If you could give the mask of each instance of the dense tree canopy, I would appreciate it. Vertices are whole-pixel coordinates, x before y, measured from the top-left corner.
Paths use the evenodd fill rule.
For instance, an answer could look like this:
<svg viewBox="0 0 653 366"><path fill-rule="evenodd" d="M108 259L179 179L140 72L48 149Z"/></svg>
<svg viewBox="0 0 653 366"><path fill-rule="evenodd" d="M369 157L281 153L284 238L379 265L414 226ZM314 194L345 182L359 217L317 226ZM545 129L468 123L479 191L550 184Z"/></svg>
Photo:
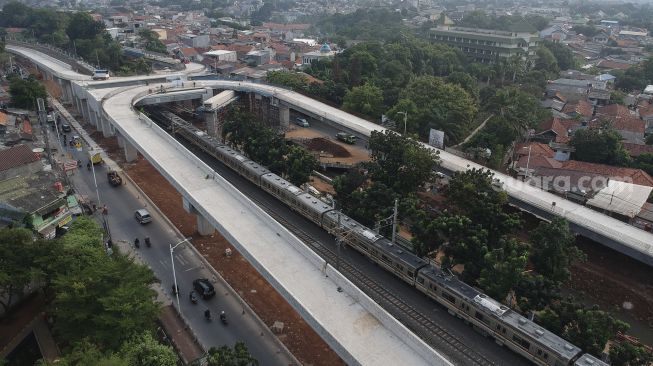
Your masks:
<svg viewBox="0 0 653 366"><path fill-rule="evenodd" d="M406 104L414 105L413 112L408 114L409 127L417 129L411 132L416 132L423 136L428 136L429 130L432 128L444 131L449 143L456 143L466 136L472 127L472 123L477 111L476 102L462 87L445 82L440 78L432 76L421 76L412 80L400 94L400 100L387 114L396 120L402 120L396 116L404 109Z"/></svg>
<svg viewBox="0 0 653 366"><path fill-rule="evenodd" d="M348 91L343 100L343 109L347 111L363 114L369 116L374 119L379 118L382 112L383 104L383 97L381 89L368 83L361 86L355 87Z"/></svg>
<svg viewBox="0 0 653 366"><path fill-rule="evenodd" d="M307 181L312 171L317 168L317 161L313 155L302 149L295 147L288 147L282 135L258 122L254 115L235 108L230 111L226 118L227 122L223 126L223 135L232 145L241 150L251 159L266 167L272 171L285 177L292 183L299 186Z"/></svg>
<svg viewBox="0 0 653 366"><path fill-rule="evenodd" d="M622 166L626 165L630 159L621 141L622 139L621 135L608 124L605 124L600 128L580 129L575 132L569 144L575 148L573 159L594 163Z"/></svg>
<svg viewBox="0 0 653 366"><path fill-rule="evenodd" d="M41 97L44 101L47 100L47 93L43 85L37 80L31 76L25 80L17 76L13 76L10 80L9 87L9 93L11 96L11 103L16 107L35 111L37 106L36 99Z"/></svg>
<svg viewBox="0 0 653 366"><path fill-rule="evenodd" d="M207 366L257 366L259 363L249 352L246 346L243 342L236 342L233 348L226 346L222 346L218 348L213 347L208 351Z"/></svg>
<svg viewBox="0 0 653 366"><path fill-rule="evenodd" d="M568 268L573 261L583 258L583 254L574 246L575 238L571 232L567 222L564 218L557 217L550 223L542 222L536 229L531 232L530 239L532 247L531 260L535 269L538 273L555 282L563 282L568 280L570 273Z"/></svg>

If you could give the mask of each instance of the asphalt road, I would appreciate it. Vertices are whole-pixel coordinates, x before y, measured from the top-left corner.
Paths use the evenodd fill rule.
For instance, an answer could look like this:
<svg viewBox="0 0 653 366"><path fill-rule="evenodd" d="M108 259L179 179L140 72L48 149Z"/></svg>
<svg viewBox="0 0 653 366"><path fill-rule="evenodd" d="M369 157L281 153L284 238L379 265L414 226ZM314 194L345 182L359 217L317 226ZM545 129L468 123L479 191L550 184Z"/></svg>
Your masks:
<svg viewBox="0 0 653 366"><path fill-rule="evenodd" d="M293 363L292 357L282 350L277 339L270 336L265 327L249 311L245 311L242 299L229 290L223 281L217 279L202 263L188 243L180 244L174 251L175 270L180 291L179 297L181 312L205 349L226 344L232 345L237 341L244 341L252 354L263 365L288 365ZM176 298L172 295L173 278L169 246L177 243L181 240L174 229L154 210L146 202L136 189L129 184L118 187L110 186L106 177L107 165L99 165L94 169L100 200L100 206L106 204L108 209L108 222L114 243L121 240L133 244L135 237L140 238L141 246L135 251L153 271L155 275L161 282L161 286L177 306ZM73 148L66 148L66 153L72 154L73 158L82 161L82 168L70 179L78 193L84 195L97 204L97 198L93 176L93 172L86 169L88 155L86 151L77 151ZM192 281L197 278L209 278L215 287L217 295L209 300L199 300L198 304L192 304L189 299L189 293L192 288ZM141 208L147 208L153 217L153 221L145 225L138 224L134 218L134 211ZM228 326L223 325L218 318L218 314L223 310L227 313ZM204 311L209 308L214 318L210 323L204 317ZM147 249L144 244L144 236L151 237L152 247ZM51 146L56 139L54 132L50 130ZM67 136L75 135L74 131Z"/></svg>
<svg viewBox="0 0 653 366"><path fill-rule="evenodd" d="M450 315L445 308L394 276L376 265L358 252L345 246L342 250L342 260L347 261L371 278L378 282L413 306L417 310L429 317L466 345L480 353L497 365L509 365L513 366L532 365L529 361L503 347L499 346L490 338L484 336L475 331L461 320ZM296 226L316 240L334 251L337 251L334 238L321 228L290 209L276 199L216 160L187 143L182 141L187 147L247 196L273 209L276 213ZM453 350L437 349L454 359L458 359ZM392 309L385 309L392 313Z"/></svg>
<svg viewBox="0 0 653 366"><path fill-rule="evenodd" d="M307 129L313 130L325 135L330 138L335 139L338 132L350 132L345 129L337 127L328 123L311 118L299 112L290 109L290 124L291 124L298 128L306 128L304 127L298 127L295 122L297 117L305 118L311 127L307 127ZM367 138L356 138L356 145L362 148L366 148L367 142Z"/></svg>

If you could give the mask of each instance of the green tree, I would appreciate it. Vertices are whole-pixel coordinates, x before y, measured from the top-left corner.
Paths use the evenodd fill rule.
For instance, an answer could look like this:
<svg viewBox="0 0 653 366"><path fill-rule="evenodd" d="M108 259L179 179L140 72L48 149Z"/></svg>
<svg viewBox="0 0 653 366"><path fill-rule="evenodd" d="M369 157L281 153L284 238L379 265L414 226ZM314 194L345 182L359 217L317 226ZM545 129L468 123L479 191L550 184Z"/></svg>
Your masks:
<svg viewBox="0 0 653 366"><path fill-rule="evenodd" d="M112 352L104 352L96 345L87 340L83 340L74 344L66 350L64 356L55 362L51 363L43 361L43 364L50 366L129 366L133 366L127 360Z"/></svg>
<svg viewBox="0 0 653 366"><path fill-rule="evenodd" d="M537 311L541 310L553 302L560 299L560 287L559 283L553 281L541 275L534 275L530 273L525 273L521 278L515 289L515 296L518 307L522 312Z"/></svg>
<svg viewBox="0 0 653 366"><path fill-rule="evenodd" d="M333 186L336 193L336 199L343 204L348 201L351 194L362 186L364 182L368 179L363 172L358 168L348 169L347 173L338 176L333 179Z"/></svg>
<svg viewBox="0 0 653 366"><path fill-rule="evenodd" d="M566 70L575 68L577 65L574 54L569 47L563 44L551 42L552 41L544 41L542 45L548 49L552 53L556 60L558 66L560 70Z"/></svg>
<svg viewBox="0 0 653 366"><path fill-rule="evenodd" d="M214 347L210 348L208 352L208 366L257 366L259 363L249 352L246 346L243 342L236 342L233 348L231 348L225 345L218 348Z"/></svg>
<svg viewBox="0 0 653 366"><path fill-rule="evenodd" d="M304 74L296 72L282 71L271 71L266 76L266 80L270 83L287 87L291 89L296 91L303 90L309 86L308 78Z"/></svg>
<svg viewBox="0 0 653 366"><path fill-rule="evenodd" d="M653 174L653 154L647 153L648 154L643 154L638 156L634 158L632 163L630 166L637 169L641 169L648 173L649 174Z"/></svg>
<svg viewBox="0 0 653 366"><path fill-rule="evenodd" d="M615 337L617 332L624 332L629 328L628 324L616 319L609 314L600 310L595 306L591 308L586 308L582 305L571 300L567 300L559 302L537 314L538 322L547 329L561 336L585 351L599 357L607 341Z"/></svg>
<svg viewBox="0 0 653 366"><path fill-rule="evenodd" d="M528 250L527 246L520 243L513 239L504 239L500 241L498 248L492 250L486 254L484 259L486 264L480 273L479 284L485 291L490 296L497 299L504 300L511 291L517 286L520 281L528 259Z"/></svg>
<svg viewBox="0 0 653 366"><path fill-rule="evenodd" d="M149 29L141 29L138 33L142 40L144 44L145 49L149 51L161 53L167 53L166 47L159 39L159 35L155 32Z"/></svg>
<svg viewBox="0 0 653 366"><path fill-rule="evenodd" d="M160 343L148 331L133 337L122 345L120 355L125 358L130 366L176 366L178 363L178 358L174 350L169 346L164 345Z"/></svg>
<svg viewBox="0 0 653 366"><path fill-rule="evenodd" d="M383 105L383 96L382 91L380 88L368 83L360 86L355 87L347 92L343 100L343 109L350 112L361 113L375 119L379 118L381 114Z"/></svg>
<svg viewBox="0 0 653 366"><path fill-rule="evenodd" d="M32 110L36 110L36 99L39 98L47 99L47 94L45 88L37 80L30 76L26 81L16 76L10 78L9 83L9 93L11 96L11 101L14 107Z"/></svg>
<svg viewBox="0 0 653 366"><path fill-rule="evenodd" d="M556 59L554 55L548 48L544 46L540 46L536 52L536 56L535 69L549 72L553 73L557 73L559 71L559 67Z"/></svg>
<svg viewBox="0 0 653 366"><path fill-rule="evenodd" d="M6 229L0 229L0 304L5 314L9 311L10 307L17 297L23 294L32 281L36 278L37 270L34 265L35 253L35 245L31 231L21 228Z"/></svg>
<svg viewBox="0 0 653 366"><path fill-rule="evenodd" d="M433 170L439 162L439 158L433 150L421 145L416 141L387 130L383 132L373 131L370 137L368 145L372 162L367 166L373 181L383 183L394 191L401 195L414 192L418 187L431 180L433 176Z"/></svg>
<svg viewBox="0 0 653 366"><path fill-rule="evenodd" d="M494 181L494 175L490 170L474 169L454 173L445 192L447 203L459 213L470 218L472 222L479 225L487 231L489 248L497 248L499 241L503 236L512 232L520 223L519 214L507 213L504 209L508 201L508 196Z"/></svg>
<svg viewBox="0 0 653 366"><path fill-rule="evenodd" d="M627 152L624 148L621 135L608 124L605 124L599 128L580 129L575 132L569 144L576 149L572 156L577 160L602 164L622 166L626 165L630 160Z"/></svg>
<svg viewBox="0 0 653 366"><path fill-rule="evenodd" d="M305 150L296 146L294 146L289 148L285 158L287 165L287 172L288 180L295 185L300 186L308 181L312 172L318 168L318 163L314 156Z"/></svg>
<svg viewBox="0 0 653 366"><path fill-rule="evenodd" d="M400 94L400 99L410 100L416 107L415 111L409 118L417 123L417 132L422 136L427 136L431 127L444 131L450 143L454 143L461 140L470 130L472 121L477 111L476 101L460 86L444 82L441 78L425 75L414 78ZM406 108L402 105L395 105L387 114L396 115Z"/></svg>
<svg viewBox="0 0 653 366"><path fill-rule="evenodd" d="M66 33L70 40L85 39L93 39L103 34L105 30L104 23L93 20L89 13L81 12L76 12L70 16L70 20L66 29Z"/></svg>
<svg viewBox="0 0 653 366"><path fill-rule="evenodd" d="M478 80L472 76L468 73L460 71L456 71L446 76L446 81L451 84L459 85L461 87L471 96L478 100L479 96L479 91Z"/></svg>
<svg viewBox="0 0 653 366"><path fill-rule="evenodd" d="M568 223L564 218L556 217L549 223L541 222L537 228L531 232L530 238L532 250L531 253L531 260L536 271L551 280L561 283L569 279L570 274L569 269L570 264L574 261L584 259L584 254L574 245L575 237L570 231Z"/></svg>
<svg viewBox="0 0 653 366"><path fill-rule="evenodd" d="M489 112L496 114L506 119L515 131L519 135L529 128L536 126L543 120L549 116L546 110L541 107L538 100L534 97L515 88L510 87L497 90L496 94L488 100L486 108Z"/></svg>
<svg viewBox="0 0 653 366"><path fill-rule="evenodd" d="M623 342L625 343L612 345L609 352L610 358L610 364L613 366L649 366L653 361L653 355L642 346L637 346Z"/></svg>
<svg viewBox="0 0 653 366"><path fill-rule="evenodd" d="M64 236L64 247L69 253L66 271L58 275L54 282L55 299L53 303L54 327L55 333L69 342L73 343L86 339L106 350L117 350L123 342L132 335L152 328L159 311L159 304L154 302L156 294L150 287L155 279L150 269L142 265L137 264L125 256L118 254L108 257L104 251L99 228L93 221L81 219L75 222L68 233Z"/></svg>
<svg viewBox="0 0 653 366"><path fill-rule="evenodd" d="M485 256L488 252L487 241L487 231L480 226L474 223L467 217L463 216L444 213L427 224L422 230L426 230L423 236L421 231L417 231L416 241L420 241L434 249L442 245L445 256L442 264L443 268L450 268L458 264L464 265L464 270L462 277L465 281L474 282L479 276L484 265Z"/></svg>

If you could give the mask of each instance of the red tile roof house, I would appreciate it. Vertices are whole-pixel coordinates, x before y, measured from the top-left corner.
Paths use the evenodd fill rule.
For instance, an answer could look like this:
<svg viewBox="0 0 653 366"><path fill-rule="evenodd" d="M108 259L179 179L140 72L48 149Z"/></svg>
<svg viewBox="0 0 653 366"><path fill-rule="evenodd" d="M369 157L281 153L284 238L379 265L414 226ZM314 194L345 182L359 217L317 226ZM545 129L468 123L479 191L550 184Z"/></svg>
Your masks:
<svg viewBox="0 0 653 366"><path fill-rule="evenodd" d="M632 112L625 106L616 104L610 105L598 108L596 114L596 118L590 121L590 126L593 127L599 126L602 120L610 121L613 127L619 132L626 142L644 144L644 136L647 123L637 117L636 113Z"/></svg>
<svg viewBox="0 0 653 366"><path fill-rule="evenodd" d="M563 119L556 117L554 117L542 123L538 128L541 132L537 133L531 137L532 140L547 143L551 142L564 144L568 143L574 130L583 124L575 119Z"/></svg>
<svg viewBox="0 0 653 366"><path fill-rule="evenodd" d="M17 176L29 175L42 170L42 164L39 157L32 150L29 146L22 144L9 148L0 150L0 181L8 179Z"/></svg>

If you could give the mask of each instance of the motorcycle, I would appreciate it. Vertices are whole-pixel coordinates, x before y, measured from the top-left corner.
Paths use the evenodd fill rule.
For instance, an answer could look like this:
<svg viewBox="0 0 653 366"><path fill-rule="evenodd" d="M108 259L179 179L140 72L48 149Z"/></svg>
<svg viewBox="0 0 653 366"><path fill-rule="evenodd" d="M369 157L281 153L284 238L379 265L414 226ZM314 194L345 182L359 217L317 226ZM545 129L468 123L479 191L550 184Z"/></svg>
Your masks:
<svg viewBox="0 0 653 366"><path fill-rule="evenodd" d="M179 293L179 289L178 286L177 286L173 284L172 287L172 293L173 295L177 295Z"/></svg>
<svg viewBox="0 0 653 366"><path fill-rule="evenodd" d="M211 317L211 313L209 309L207 309L206 311L205 309L204 315L206 319L206 320L210 322L212 320Z"/></svg>
<svg viewBox="0 0 653 366"><path fill-rule="evenodd" d="M137 237L134 241L134 245L137 249L140 248L140 241Z"/></svg>
<svg viewBox="0 0 653 366"><path fill-rule="evenodd" d="M145 243L148 248L152 247L151 246L151 242L149 237L145 237Z"/></svg>
<svg viewBox="0 0 653 366"><path fill-rule="evenodd" d="M91 166L90 163L86 163L88 164L85 166L87 166L87 170L91 171L89 170L91 170Z"/></svg>
<svg viewBox="0 0 653 366"><path fill-rule="evenodd" d="M228 324L226 317L226 315L224 311L223 310L220 314L220 319L223 324L226 325Z"/></svg>
<svg viewBox="0 0 653 366"><path fill-rule="evenodd" d="M189 295L189 296L191 303L196 304L197 304L198 300L198 299L197 295L195 291L191 291Z"/></svg>

